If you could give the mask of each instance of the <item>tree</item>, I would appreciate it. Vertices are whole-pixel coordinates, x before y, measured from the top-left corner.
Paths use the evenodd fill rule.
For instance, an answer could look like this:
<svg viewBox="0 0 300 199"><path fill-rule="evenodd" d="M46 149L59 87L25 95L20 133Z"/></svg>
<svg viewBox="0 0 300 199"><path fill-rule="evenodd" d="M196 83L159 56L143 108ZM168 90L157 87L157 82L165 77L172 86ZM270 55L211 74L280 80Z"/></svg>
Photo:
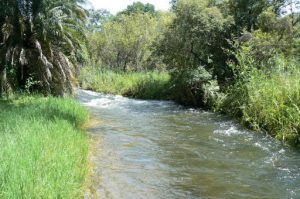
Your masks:
<svg viewBox="0 0 300 199"><path fill-rule="evenodd" d="M225 30L229 29L232 24L232 20L229 18L224 18L219 9L215 6L209 7L209 1L203 1L199 2L195 0L182 0L178 2L178 6L176 10L176 17L172 24L170 29L165 34L164 39L160 42L161 44L158 50L163 55L166 64L173 68L181 70L196 68L199 66L204 66L209 70L213 70L214 74L220 76L224 75L217 66L226 66L227 56L223 49L227 46L229 46L226 40L228 37Z"/></svg>
<svg viewBox="0 0 300 199"><path fill-rule="evenodd" d="M100 61L105 66L107 66L112 69L116 69L125 71L132 70L142 70L149 66L149 63L155 65L154 60L148 61L152 54L151 46L153 42L158 36L167 24L169 16L158 13L156 18L148 14L137 13L139 14L127 15L121 15L112 19L103 25L103 29L100 31L89 35L90 44L89 47L94 62Z"/></svg>
<svg viewBox="0 0 300 199"><path fill-rule="evenodd" d="M300 8L300 1L298 0L286 0L282 5L282 14L285 15L289 15L291 17L293 26L297 25L300 21L300 16L299 12Z"/></svg>
<svg viewBox="0 0 300 199"><path fill-rule="evenodd" d="M171 6L171 10L174 11L176 10L177 4L177 0L171 0L170 2Z"/></svg>
<svg viewBox="0 0 300 199"><path fill-rule="evenodd" d="M220 10L215 6L211 6L211 1L185 0L179 0L175 12L176 16L170 27L166 32L163 39L159 41L158 52L163 58L164 62L172 72L172 78L175 82L175 86L180 94L182 99L178 99L181 101L187 101L192 104L200 103L204 101L207 85L216 85L213 83L213 76L223 80L231 74L227 67L226 69L227 55L224 50L229 46L226 40L228 37L225 32L232 26L232 20L229 18L224 18Z"/></svg>
<svg viewBox="0 0 300 199"><path fill-rule="evenodd" d="M98 10L89 9L89 20L87 26L87 28L91 31L100 31L102 27L103 23L104 24L112 18L114 16L108 11L104 9Z"/></svg>
<svg viewBox="0 0 300 199"><path fill-rule="evenodd" d="M123 14L127 15L138 14L146 13L149 14L154 15L156 14L155 7L154 5L149 3L145 4L142 3L138 1L139 2L135 2L131 5L129 5L126 7L128 8L123 11L117 14L119 15Z"/></svg>
<svg viewBox="0 0 300 199"><path fill-rule="evenodd" d="M54 0L1 0L0 5L0 21L1 31L0 50L0 72L2 75L0 88L3 88L5 77L7 73L9 83L15 88L24 89L29 81L36 82L35 89L42 89L42 93L50 93L62 96L66 92L72 92L72 87L71 83L74 64L78 61L82 61L83 57L82 52L82 42L84 38L83 23L86 17L85 10L78 5L84 0L70 0L66 1Z"/></svg>
<svg viewBox="0 0 300 199"><path fill-rule="evenodd" d="M265 10L270 7L272 7L272 10L278 15L279 15L282 7L285 3L286 0L234 0L229 0L228 4L230 12L234 17L237 28L241 30L246 27L247 31L255 30L259 27L257 25L260 14Z"/></svg>

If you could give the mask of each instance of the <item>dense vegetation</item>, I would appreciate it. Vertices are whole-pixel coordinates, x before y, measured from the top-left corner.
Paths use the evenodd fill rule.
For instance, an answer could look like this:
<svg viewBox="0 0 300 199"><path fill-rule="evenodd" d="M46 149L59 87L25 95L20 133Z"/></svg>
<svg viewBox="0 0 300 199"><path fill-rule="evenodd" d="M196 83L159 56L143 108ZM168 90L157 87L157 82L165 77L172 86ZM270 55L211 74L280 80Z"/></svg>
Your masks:
<svg viewBox="0 0 300 199"><path fill-rule="evenodd" d="M77 4L84 1L80 0L70 0L66 1L56 0L1 0L0 5L0 24L1 28L0 35L0 96L12 89L13 90L23 89L38 90L43 93L63 96L66 93L72 93L72 84L73 74L76 69L75 65L84 60L83 46L84 40L84 22L86 18L86 12Z"/></svg>
<svg viewBox="0 0 300 199"><path fill-rule="evenodd" d="M151 95L159 98L172 99L184 104L204 107L232 115L249 127L262 132L266 132L280 139L295 145L300 144L299 107L298 97L299 93L299 46L300 16L297 12L298 1L280 0L273 1L265 0L254 1L236 0L219 1L211 0L172 0L170 12L161 12L154 9L149 4L135 3L114 16L103 10L90 10L88 37L91 60L89 69L85 69L81 76L80 81L85 88L101 91L146 98L144 90L139 85L139 80L132 78L120 83L124 78L136 76L142 73L149 74L152 70L156 74L170 73L169 83L165 78L155 78L156 86L145 79L144 88L152 88L162 95Z"/></svg>
<svg viewBox="0 0 300 199"><path fill-rule="evenodd" d="M81 188L86 176L88 141L87 136L81 129L88 117L87 112L78 103L71 99L58 99L52 97L48 98L36 96L18 96L8 101L0 101L0 127L1 131L0 142L1 146L0 155L0 198L77 198L82 195Z"/></svg>

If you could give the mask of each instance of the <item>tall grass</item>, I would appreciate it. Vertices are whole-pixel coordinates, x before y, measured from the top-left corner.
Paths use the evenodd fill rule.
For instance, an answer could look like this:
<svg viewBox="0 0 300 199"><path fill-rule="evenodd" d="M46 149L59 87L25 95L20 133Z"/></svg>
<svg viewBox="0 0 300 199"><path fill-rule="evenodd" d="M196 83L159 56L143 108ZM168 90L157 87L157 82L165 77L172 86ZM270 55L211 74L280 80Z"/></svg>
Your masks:
<svg viewBox="0 0 300 199"><path fill-rule="evenodd" d="M262 129L281 140L287 141L292 144L300 144L300 73L289 74L285 73L275 73L270 76L262 75L258 75L248 84L249 97L249 101L244 111L244 120L251 123L255 129Z"/></svg>
<svg viewBox="0 0 300 199"><path fill-rule="evenodd" d="M50 97L48 98L34 96L22 97L8 101L0 101L0 185L0 198L78 198L81 194L80 189L85 178L87 162L88 138L81 128L88 118L87 112L77 103L71 99L59 99Z"/></svg>
<svg viewBox="0 0 300 199"><path fill-rule="evenodd" d="M80 78L81 85L84 89L88 89L99 92L113 94L121 95L131 97L142 99L170 99L171 95L170 88L171 88L170 81L170 77L168 73L160 72L130 72L126 73L122 72L116 72L108 70L102 70L98 68L94 67L85 67L81 72Z"/></svg>
<svg viewBox="0 0 300 199"><path fill-rule="evenodd" d="M277 72L272 72L268 74L262 73L258 71L254 72L248 82L243 84L238 84L231 89L228 97L223 105L223 109L232 114L234 114L241 119L243 123L258 131L263 131L283 141L285 141L293 145L300 145L300 72L296 70L288 72L281 71Z"/></svg>

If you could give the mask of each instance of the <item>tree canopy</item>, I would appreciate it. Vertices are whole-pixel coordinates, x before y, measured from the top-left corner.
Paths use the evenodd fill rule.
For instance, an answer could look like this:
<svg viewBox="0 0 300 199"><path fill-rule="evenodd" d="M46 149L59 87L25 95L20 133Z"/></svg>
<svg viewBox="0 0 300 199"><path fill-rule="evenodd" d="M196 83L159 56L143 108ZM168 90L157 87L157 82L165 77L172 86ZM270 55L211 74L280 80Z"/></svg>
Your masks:
<svg viewBox="0 0 300 199"><path fill-rule="evenodd" d="M143 4L144 3L137 1L139 2L135 2L132 4L127 6L127 8L125 10L118 13L119 15L122 14L130 15L134 14L138 14L145 13L153 15L156 13L155 7L154 5L149 3Z"/></svg>

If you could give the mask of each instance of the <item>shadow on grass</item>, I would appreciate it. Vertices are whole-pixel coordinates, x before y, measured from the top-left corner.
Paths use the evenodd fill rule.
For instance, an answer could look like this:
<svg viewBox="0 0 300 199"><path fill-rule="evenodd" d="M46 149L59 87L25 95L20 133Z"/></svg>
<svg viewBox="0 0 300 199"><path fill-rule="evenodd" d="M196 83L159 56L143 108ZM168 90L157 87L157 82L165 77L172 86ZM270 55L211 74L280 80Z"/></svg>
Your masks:
<svg viewBox="0 0 300 199"><path fill-rule="evenodd" d="M73 100L67 99L57 99L52 97L48 98L42 97L25 97L25 101L23 97L19 99L0 100L0 115L5 116L5 114L13 113L19 116L24 117L24 119L38 118L47 121L63 120L67 121L71 124L76 127L80 127L86 120L88 116L84 109L79 106Z"/></svg>

